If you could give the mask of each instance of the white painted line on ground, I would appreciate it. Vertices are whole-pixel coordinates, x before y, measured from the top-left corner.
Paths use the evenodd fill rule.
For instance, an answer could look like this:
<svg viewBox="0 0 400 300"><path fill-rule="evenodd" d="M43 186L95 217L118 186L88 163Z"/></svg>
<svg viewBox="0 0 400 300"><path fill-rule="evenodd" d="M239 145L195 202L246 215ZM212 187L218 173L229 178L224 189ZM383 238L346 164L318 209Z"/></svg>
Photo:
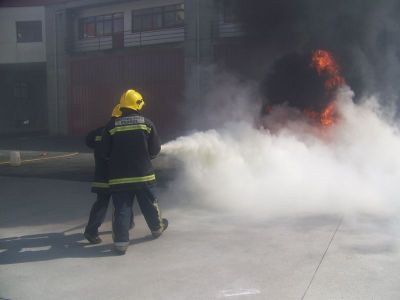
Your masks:
<svg viewBox="0 0 400 300"><path fill-rule="evenodd" d="M231 289L229 290L225 290L221 291L222 297L233 297L249 295L254 295L262 293L259 290L255 289Z"/></svg>
<svg viewBox="0 0 400 300"><path fill-rule="evenodd" d="M23 248L19 251L20 253L25 252L30 252L45 251L50 249L51 248L50 244L49 246L37 247L31 247Z"/></svg>

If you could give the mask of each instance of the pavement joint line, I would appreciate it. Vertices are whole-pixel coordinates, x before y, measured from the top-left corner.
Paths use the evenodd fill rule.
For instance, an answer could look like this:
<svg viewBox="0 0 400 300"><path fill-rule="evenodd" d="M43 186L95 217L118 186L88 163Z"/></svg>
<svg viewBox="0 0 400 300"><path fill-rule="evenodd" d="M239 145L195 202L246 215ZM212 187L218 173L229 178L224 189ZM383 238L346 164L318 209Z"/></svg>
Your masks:
<svg viewBox="0 0 400 300"><path fill-rule="evenodd" d="M336 234L340 227L343 219L343 216L341 216L336 227L335 231L334 231L330 240L317 266L309 283L301 299L302 300L304 299L314 280L319 269L328 251L336 235Z"/></svg>
<svg viewBox="0 0 400 300"><path fill-rule="evenodd" d="M39 158L26 160L21 160L21 163L37 161L53 159L62 158L71 157L79 154L79 152L73 152L75 153L71 153L63 155L56 156L50 157ZM3 165L10 164L10 161L6 162L4 162L0 163L0 165Z"/></svg>

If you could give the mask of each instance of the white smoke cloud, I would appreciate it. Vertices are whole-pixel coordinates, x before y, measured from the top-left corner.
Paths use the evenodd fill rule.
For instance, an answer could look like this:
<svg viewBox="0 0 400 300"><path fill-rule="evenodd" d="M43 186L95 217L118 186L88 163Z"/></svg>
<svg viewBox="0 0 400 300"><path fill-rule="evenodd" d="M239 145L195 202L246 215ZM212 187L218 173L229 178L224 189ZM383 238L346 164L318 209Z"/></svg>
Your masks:
<svg viewBox="0 0 400 300"><path fill-rule="evenodd" d="M181 172L171 184L168 191L168 197L177 198L186 203L257 217L315 213L332 213L347 214L370 213L386 214L397 213L400 207L400 136L396 126L385 120L385 116L374 98L366 99L357 105L352 102L353 94L349 88L344 88L338 93L337 106L340 117L336 124L329 128L320 128L311 123L299 112L286 107L276 108L265 121L269 129L259 128L252 121L235 119L227 122L221 127L179 138L164 145L162 151L168 157L176 159L181 162ZM246 94L239 94L245 103Z"/></svg>

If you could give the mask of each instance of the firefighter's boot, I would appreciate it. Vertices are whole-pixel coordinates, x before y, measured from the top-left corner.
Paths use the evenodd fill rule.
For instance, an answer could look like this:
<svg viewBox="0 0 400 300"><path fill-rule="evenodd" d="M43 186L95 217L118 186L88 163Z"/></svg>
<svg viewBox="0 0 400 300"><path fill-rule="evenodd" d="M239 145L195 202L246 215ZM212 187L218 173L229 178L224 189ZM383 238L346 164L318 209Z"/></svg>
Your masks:
<svg viewBox="0 0 400 300"><path fill-rule="evenodd" d="M162 225L160 229L155 231L152 231L152 234L153 238L157 238L161 236L163 232L167 229L168 225L168 220L164 218L162 220Z"/></svg>
<svg viewBox="0 0 400 300"><path fill-rule="evenodd" d="M84 236L91 244L98 244L102 242L102 239L97 235L92 235L86 232L85 231Z"/></svg>

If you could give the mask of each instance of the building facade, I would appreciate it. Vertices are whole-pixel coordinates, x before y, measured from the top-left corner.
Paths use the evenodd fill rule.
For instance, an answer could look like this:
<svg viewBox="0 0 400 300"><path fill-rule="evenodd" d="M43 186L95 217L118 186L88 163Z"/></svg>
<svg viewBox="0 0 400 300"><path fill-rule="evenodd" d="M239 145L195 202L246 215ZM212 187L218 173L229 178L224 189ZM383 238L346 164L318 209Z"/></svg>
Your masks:
<svg viewBox="0 0 400 300"><path fill-rule="evenodd" d="M0 134L11 134L20 132L43 131L47 129L46 78L46 45L45 22L45 10L44 6L35 6L31 7L8 7L0 8L0 103Z"/></svg>
<svg viewBox="0 0 400 300"><path fill-rule="evenodd" d="M146 102L145 113L155 121L164 139L172 138L184 129L190 121L185 113L189 106L194 111L201 102L203 75L200 66L214 63L216 59L235 62L235 39L241 36L240 26L236 22L230 9L233 0L133 0L129 1L107 0L81 0L79 1L47 1L44 7L35 7L36 11L41 12L42 30L42 39L37 46L40 50L30 51L40 61L42 70L45 75L44 85L45 93L41 101L45 103L44 115L41 119L50 134L62 134L82 135L90 130L105 123L109 118L112 109L125 89L134 88L142 93ZM14 9L27 10L23 7ZM15 39L19 35L15 31Z"/></svg>

